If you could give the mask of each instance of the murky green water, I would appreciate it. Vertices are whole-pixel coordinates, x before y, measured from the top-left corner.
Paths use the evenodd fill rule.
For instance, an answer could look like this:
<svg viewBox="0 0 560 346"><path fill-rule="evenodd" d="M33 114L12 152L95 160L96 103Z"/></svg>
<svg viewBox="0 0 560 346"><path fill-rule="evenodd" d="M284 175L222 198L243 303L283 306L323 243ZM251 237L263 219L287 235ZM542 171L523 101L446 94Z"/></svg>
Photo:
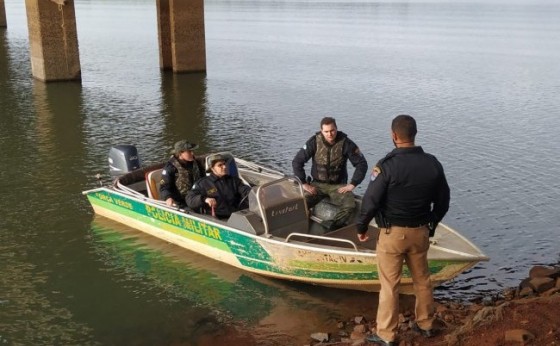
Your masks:
<svg viewBox="0 0 560 346"><path fill-rule="evenodd" d="M184 137L200 144L203 151L226 149L260 163L289 171L294 153L317 128L321 116L332 115L361 148L371 166L390 149L389 122L397 113L411 113L419 122L418 142L443 162L452 190L452 205L445 222L461 231L493 258L436 291L437 295L462 299L516 285L533 264L547 264L559 261L559 146L555 136L560 125L560 43L560 5L553 1L405 2L343 1L206 1L207 75L175 75L159 71L155 2L150 0L98 2L75 0L83 82L44 84L31 78L24 2L6 0L8 30L0 29L0 211L0 344L33 345L75 344L304 345L309 334L335 325L337 319L360 314L375 316L376 295L279 282L248 275L94 215L81 191L95 187L95 173L108 174L106 156L112 144L135 143L145 163L165 159L173 142Z"/></svg>

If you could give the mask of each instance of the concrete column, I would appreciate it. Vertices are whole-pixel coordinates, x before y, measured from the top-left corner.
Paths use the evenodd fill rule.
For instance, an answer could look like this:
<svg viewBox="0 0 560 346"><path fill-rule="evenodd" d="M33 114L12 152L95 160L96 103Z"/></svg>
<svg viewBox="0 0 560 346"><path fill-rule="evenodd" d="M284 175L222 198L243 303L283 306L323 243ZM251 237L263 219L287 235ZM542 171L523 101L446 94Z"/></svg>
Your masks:
<svg viewBox="0 0 560 346"><path fill-rule="evenodd" d="M0 0L0 27L7 27L7 24L5 10L5 5L4 0Z"/></svg>
<svg viewBox="0 0 560 346"><path fill-rule="evenodd" d="M170 9L171 43L172 67L174 72L206 72L206 66L205 38L204 19L204 0L169 0Z"/></svg>
<svg viewBox="0 0 560 346"><path fill-rule="evenodd" d="M171 35L171 22L170 24L171 17L169 0L156 0L157 12L158 36L159 40L160 62L160 69L166 70L172 69Z"/></svg>
<svg viewBox="0 0 560 346"><path fill-rule="evenodd" d="M74 4L74 0L25 0L27 14L32 72L35 78L45 82L69 80L81 80L81 74Z"/></svg>

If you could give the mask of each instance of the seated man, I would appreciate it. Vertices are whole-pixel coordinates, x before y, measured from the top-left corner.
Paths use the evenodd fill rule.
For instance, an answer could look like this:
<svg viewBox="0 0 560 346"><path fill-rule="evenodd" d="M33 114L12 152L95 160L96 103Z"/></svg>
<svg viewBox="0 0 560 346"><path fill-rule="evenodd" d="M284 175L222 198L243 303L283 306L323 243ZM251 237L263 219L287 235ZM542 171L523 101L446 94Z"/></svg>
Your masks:
<svg viewBox="0 0 560 346"><path fill-rule="evenodd" d="M174 206L185 207L185 199L187 192L191 189L194 182L204 176L204 170L196 160L193 152L198 146L185 140L182 140L175 143L173 153L162 171L162 178L160 184L160 191L161 199L165 201L168 206Z"/></svg>
<svg viewBox="0 0 560 346"><path fill-rule="evenodd" d="M248 207L247 197L251 189L251 187L243 183L240 178L231 176L227 173L226 158L220 154L216 154L209 158L210 166L210 175L204 177L195 183L192 189L187 193L186 200L187 206L194 210L200 210L207 214L211 214L221 219L226 219L234 212ZM243 205L240 204L243 199Z"/></svg>

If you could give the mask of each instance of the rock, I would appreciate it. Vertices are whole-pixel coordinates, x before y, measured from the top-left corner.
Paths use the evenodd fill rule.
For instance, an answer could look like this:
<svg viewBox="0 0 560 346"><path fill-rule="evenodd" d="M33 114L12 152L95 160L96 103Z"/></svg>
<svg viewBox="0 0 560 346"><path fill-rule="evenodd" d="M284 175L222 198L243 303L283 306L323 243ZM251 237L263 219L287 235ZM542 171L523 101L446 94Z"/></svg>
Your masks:
<svg viewBox="0 0 560 346"><path fill-rule="evenodd" d="M531 280L531 278L525 278L525 279L521 281L518 287L519 290L521 290L526 287L529 287L529 283Z"/></svg>
<svg viewBox="0 0 560 346"><path fill-rule="evenodd" d="M343 337L348 337L349 335L349 333L348 332L344 330L340 330L338 333L339 336L345 338Z"/></svg>
<svg viewBox="0 0 560 346"><path fill-rule="evenodd" d="M356 331L353 331L350 336L350 339L353 340L363 340L365 337L365 333Z"/></svg>
<svg viewBox="0 0 560 346"><path fill-rule="evenodd" d="M509 341L516 342L524 344L529 341L533 340L535 337L533 334L528 331L524 329L513 329L505 332L505 342Z"/></svg>
<svg viewBox="0 0 560 346"><path fill-rule="evenodd" d="M353 327L355 328L353 330L356 332L363 333L361 334L365 333L366 329L366 326L362 324L360 324Z"/></svg>
<svg viewBox="0 0 560 346"><path fill-rule="evenodd" d="M515 298L515 289L511 288L508 288L503 291L503 296L505 300L511 300Z"/></svg>
<svg viewBox="0 0 560 346"><path fill-rule="evenodd" d="M529 287L525 287L521 289L518 294L519 297L529 297L534 295L534 291L533 288Z"/></svg>
<svg viewBox="0 0 560 346"><path fill-rule="evenodd" d="M489 306L494 305L494 301L493 297L489 296L487 296L482 299L482 304L485 306Z"/></svg>
<svg viewBox="0 0 560 346"><path fill-rule="evenodd" d="M317 332L319 333L312 333L310 337L314 340L321 342L325 342L329 341L329 334L327 333Z"/></svg>
<svg viewBox="0 0 560 346"><path fill-rule="evenodd" d="M536 277L538 278L531 279L529 283L529 284L533 289L535 291L538 293L542 293L554 287L555 283L555 280L551 278L547 277Z"/></svg>
<svg viewBox="0 0 560 346"><path fill-rule="evenodd" d="M556 281L555 287L558 288L560 288L560 278L557 278Z"/></svg>
<svg viewBox="0 0 560 346"><path fill-rule="evenodd" d="M364 317L362 316L356 316L355 318L354 316L354 321L356 324L360 324L364 322L365 322Z"/></svg>
<svg viewBox="0 0 560 346"><path fill-rule="evenodd" d="M341 321L340 320L337 324L337 328L340 329L341 329L345 328L345 322Z"/></svg>
<svg viewBox="0 0 560 346"><path fill-rule="evenodd" d="M447 343L447 345L458 345L459 343L459 338L457 335L453 334L449 334L444 337L444 339Z"/></svg>
<svg viewBox="0 0 560 346"><path fill-rule="evenodd" d="M528 276L532 279L542 277L556 278L560 277L560 268L547 267L543 266L534 266L530 271Z"/></svg>

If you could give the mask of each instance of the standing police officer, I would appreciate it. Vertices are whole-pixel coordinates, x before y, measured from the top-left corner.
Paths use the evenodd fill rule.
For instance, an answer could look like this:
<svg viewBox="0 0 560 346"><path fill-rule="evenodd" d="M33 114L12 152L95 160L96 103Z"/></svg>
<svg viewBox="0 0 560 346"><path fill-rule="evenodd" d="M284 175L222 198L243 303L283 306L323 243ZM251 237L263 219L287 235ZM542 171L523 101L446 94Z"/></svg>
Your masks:
<svg viewBox="0 0 560 346"><path fill-rule="evenodd" d="M424 152L422 148L414 143L417 130L415 119L408 115L399 115L392 120L392 138L396 148L377 163L366 191L357 224L359 241L367 241L368 225L374 216L380 229L376 247L379 277L381 286L377 316L377 333L367 337L368 341L394 346L398 327L399 299L399 286L404 260L412 275L416 300L415 309L416 321L412 328L426 337L433 337L433 294L427 258L429 240L438 224L443 218L449 209L450 192L442 165L434 156Z"/></svg>

